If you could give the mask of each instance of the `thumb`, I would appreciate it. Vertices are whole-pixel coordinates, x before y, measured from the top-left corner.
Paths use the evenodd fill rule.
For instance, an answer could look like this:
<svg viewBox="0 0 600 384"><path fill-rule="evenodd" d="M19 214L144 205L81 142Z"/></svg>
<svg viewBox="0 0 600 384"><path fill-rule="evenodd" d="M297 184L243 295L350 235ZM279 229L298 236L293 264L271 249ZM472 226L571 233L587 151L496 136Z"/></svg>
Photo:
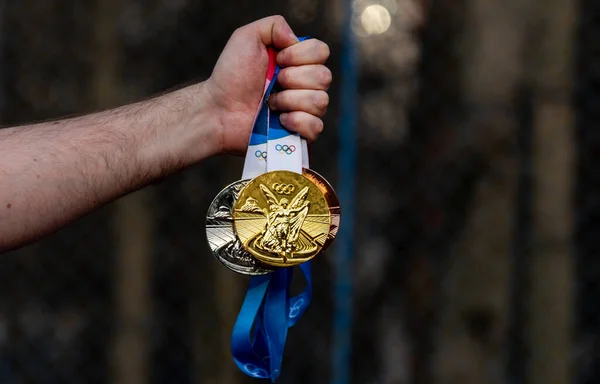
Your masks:
<svg viewBox="0 0 600 384"><path fill-rule="evenodd" d="M264 18L256 21L248 25L248 27L252 27L257 33L260 39L265 46L274 46L275 49L281 50L297 43L298 43L298 39L283 16L277 15Z"/></svg>

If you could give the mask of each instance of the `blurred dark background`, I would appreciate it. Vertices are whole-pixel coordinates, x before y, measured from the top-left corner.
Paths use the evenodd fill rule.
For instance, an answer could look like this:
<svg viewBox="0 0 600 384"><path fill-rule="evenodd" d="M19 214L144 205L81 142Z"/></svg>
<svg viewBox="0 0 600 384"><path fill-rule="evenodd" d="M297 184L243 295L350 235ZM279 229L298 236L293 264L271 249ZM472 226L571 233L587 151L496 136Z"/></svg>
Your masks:
<svg viewBox="0 0 600 384"><path fill-rule="evenodd" d="M600 383L600 197L600 2L586 0L355 0L353 27L358 64L357 154L355 216L343 216L342 226L354 221L352 264L352 324L348 364L349 384L481 384L510 383L535 384ZM104 207L38 243L2 256L0 267L0 383L237 384L254 382L237 371L229 351L231 331L249 280L228 270L210 255L203 225L208 204L221 188L240 177L243 159L219 156ZM5 126L95 111L138 100L209 76L220 51L235 28L270 14L284 14L299 36L310 35L328 42L333 55L328 63L334 75L325 133L311 149L311 166L339 189L347 181L340 178L340 125L343 60L345 0L244 1L240 0L0 0L0 122ZM280 383L329 383L334 376L333 355L340 356L340 343L334 343L335 258L341 256L336 244L313 263L315 297L308 312L289 335Z"/></svg>

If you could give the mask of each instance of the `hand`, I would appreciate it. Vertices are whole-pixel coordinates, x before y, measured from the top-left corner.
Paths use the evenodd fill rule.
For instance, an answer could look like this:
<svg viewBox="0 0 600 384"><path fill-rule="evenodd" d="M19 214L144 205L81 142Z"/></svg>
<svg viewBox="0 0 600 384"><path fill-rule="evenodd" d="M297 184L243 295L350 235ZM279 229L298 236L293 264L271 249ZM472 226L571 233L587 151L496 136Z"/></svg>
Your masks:
<svg viewBox="0 0 600 384"><path fill-rule="evenodd" d="M277 62L282 69L278 76L278 82L285 90L271 95L269 102L270 107L281 112L281 124L289 130L296 131L310 142L314 141L323 129L322 117L325 113L329 103L328 91L332 78L330 70L324 65L330 54L329 48L324 42L311 38L300 43L282 16L272 16L257 21L240 28L233 33L219 58L211 76L205 83L207 92L219 115L221 152L239 154L245 153L255 116L262 97L268 63L267 46L272 46L278 51Z"/></svg>

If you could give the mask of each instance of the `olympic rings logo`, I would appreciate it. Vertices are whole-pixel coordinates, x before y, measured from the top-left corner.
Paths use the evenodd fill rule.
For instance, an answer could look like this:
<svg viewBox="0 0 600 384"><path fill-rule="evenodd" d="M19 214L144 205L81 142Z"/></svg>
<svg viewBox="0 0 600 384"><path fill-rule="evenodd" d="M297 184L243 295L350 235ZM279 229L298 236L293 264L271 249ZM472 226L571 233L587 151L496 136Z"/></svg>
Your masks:
<svg viewBox="0 0 600 384"><path fill-rule="evenodd" d="M284 184L276 183L272 185L272 189L276 191L279 195L280 194L288 195L294 192L295 188L292 184Z"/></svg>
<svg viewBox="0 0 600 384"><path fill-rule="evenodd" d="M290 318L294 318L301 314L301 312L303 309L304 303L304 299L302 298L298 298L290 307L290 311L289 316Z"/></svg>
<svg viewBox="0 0 600 384"><path fill-rule="evenodd" d="M285 154L289 155L296 151L296 147L293 145L289 145L291 146L278 144L275 147L276 150L281 153L285 153Z"/></svg>
<svg viewBox="0 0 600 384"><path fill-rule="evenodd" d="M287 145L276 144L275 149L280 153L284 153L288 155L290 155L296 151L296 146L292 145L289 146ZM267 158L267 153L266 151L256 150L254 154L254 156L260 160L266 160Z"/></svg>
<svg viewBox="0 0 600 384"><path fill-rule="evenodd" d="M257 159L258 157L258 160L266 160L267 156L267 152L265 151L256 150L255 154L254 154Z"/></svg>
<svg viewBox="0 0 600 384"><path fill-rule="evenodd" d="M255 365L250 363L246 363L245 365L244 363L244 369L248 375L259 378L267 378L269 373L265 370Z"/></svg>

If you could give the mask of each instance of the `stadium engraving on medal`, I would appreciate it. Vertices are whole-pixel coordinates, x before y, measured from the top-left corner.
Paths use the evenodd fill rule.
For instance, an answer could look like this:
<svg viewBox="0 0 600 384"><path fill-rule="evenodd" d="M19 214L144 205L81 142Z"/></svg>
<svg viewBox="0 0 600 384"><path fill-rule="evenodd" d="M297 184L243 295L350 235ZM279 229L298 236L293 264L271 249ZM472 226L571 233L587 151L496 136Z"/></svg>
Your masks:
<svg viewBox="0 0 600 384"><path fill-rule="evenodd" d="M262 275L273 272L273 268L261 262L254 257L243 247L234 230L232 210L235 203L241 190L245 187L249 180L241 180L227 186L215 197L210 206L207 214L206 223L206 232L208 242L213 254L220 262L233 271L241 274L250 275Z"/></svg>
<svg viewBox="0 0 600 384"><path fill-rule="evenodd" d="M325 197L326 200L329 207L331 218L330 229L328 237L323 246L322 251L325 251L335 239L338 232L341 220L341 210L338 198L333 188L325 178L313 170L305 168L303 170L303 175L314 183L321 191Z"/></svg>
<svg viewBox="0 0 600 384"><path fill-rule="evenodd" d="M266 264L281 267L298 265L311 259L319 253L328 239L331 225L331 214L324 194L312 181L301 174L288 171L273 171L261 175L251 180L241 192L235 204L233 213L235 230L244 247L256 258Z"/></svg>

